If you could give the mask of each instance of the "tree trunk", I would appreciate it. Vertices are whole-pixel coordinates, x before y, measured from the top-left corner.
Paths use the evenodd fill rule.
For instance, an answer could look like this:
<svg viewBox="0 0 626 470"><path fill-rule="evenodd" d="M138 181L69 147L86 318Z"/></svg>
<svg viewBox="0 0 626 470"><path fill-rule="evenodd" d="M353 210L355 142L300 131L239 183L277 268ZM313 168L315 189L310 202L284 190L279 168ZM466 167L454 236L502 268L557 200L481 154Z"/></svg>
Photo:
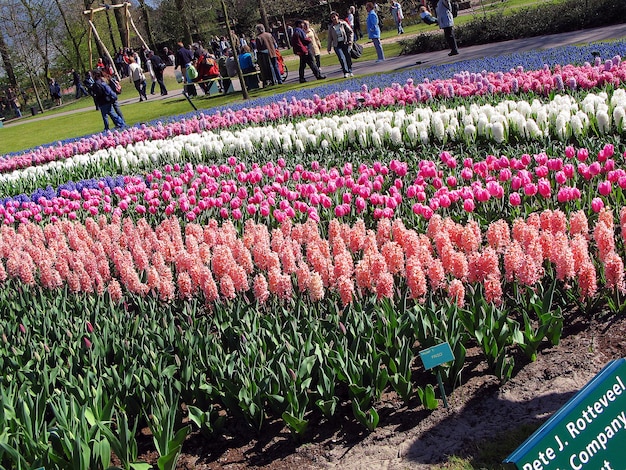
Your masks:
<svg viewBox="0 0 626 470"><path fill-rule="evenodd" d="M265 6L265 1L263 0L259 0L259 10L261 18L261 22L265 27L266 31L271 33L270 25L269 22Z"/></svg>
<svg viewBox="0 0 626 470"><path fill-rule="evenodd" d="M8 80L10 84L13 88L17 88L18 86L13 66L7 45L6 44L3 34L0 31L0 55L2 58L4 68L7 74Z"/></svg>
<svg viewBox="0 0 626 470"><path fill-rule="evenodd" d="M146 30L147 38L151 49L154 50L156 46L156 44L153 33L151 25L150 20L149 10L144 0L139 0L140 7L142 12L144 26Z"/></svg>
<svg viewBox="0 0 626 470"><path fill-rule="evenodd" d="M106 10L105 13L108 29L113 50L117 52L118 48L116 44L114 32L109 13L109 10ZM123 40L122 42L122 46L125 44ZM117 11L115 14L117 18ZM102 56L102 50L100 55Z"/></svg>
<svg viewBox="0 0 626 470"><path fill-rule="evenodd" d="M122 47L130 47L130 40L125 16L126 12L126 8L115 8L114 13L116 20L117 26L120 36L122 43ZM111 3L115 5L123 5L125 0L111 0Z"/></svg>
<svg viewBox="0 0 626 470"><path fill-rule="evenodd" d="M42 47L42 43L39 32L41 28L39 28L41 22L41 18L38 18L34 9L24 0L20 0L25 9L28 19L27 23L29 27L28 32L32 39L32 45L40 56L43 62L44 74L47 78L49 72L50 60L47 51ZM48 32L44 30L44 36Z"/></svg>

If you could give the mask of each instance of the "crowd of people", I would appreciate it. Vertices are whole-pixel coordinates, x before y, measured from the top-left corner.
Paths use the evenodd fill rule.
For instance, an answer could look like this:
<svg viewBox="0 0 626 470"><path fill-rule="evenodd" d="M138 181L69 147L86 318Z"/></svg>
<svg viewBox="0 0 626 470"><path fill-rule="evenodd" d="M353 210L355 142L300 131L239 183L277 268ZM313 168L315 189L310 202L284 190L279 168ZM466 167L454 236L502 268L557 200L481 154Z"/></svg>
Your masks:
<svg viewBox="0 0 626 470"><path fill-rule="evenodd" d="M116 97L121 91L120 79L128 78L137 91L140 102L148 100L148 77L150 81L149 94L155 94L157 83L161 97L169 94L163 78L165 67L172 66L180 78L188 95L197 96L197 85L205 94L230 92L233 77L241 70L245 86L250 89L283 84L284 72L280 48L291 48L299 58L298 76L300 83L307 82L305 74L307 66L315 78L321 80L326 78L321 69L322 41L310 22L304 19L297 19L290 25L284 25L279 21L272 23L269 30L262 24L257 24L253 35L236 34L232 30L228 36L212 36L206 47L199 41L186 46L180 41L174 51L164 46L158 54L144 46L136 50L121 47L111 60L107 57L100 58L95 70L86 72L82 79L74 68L68 74L75 89L75 97L92 96L96 109L101 111L105 130L109 129L109 118L117 128L126 125ZM353 76L352 63L357 41L367 37L376 51L376 63L384 61L385 56L381 40L383 13L377 2L370 1L365 4L365 27L362 31L359 10L356 6L349 6L345 16L335 11L330 12L326 37L327 53L335 53L345 79ZM439 26L443 31L452 56L459 53L454 32L453 0L431 0L436 16L430 13L427 0L423 0L418 13L424 23ZM22 116L19 92L9 87L0 98L0 116L12 112L17 118ZM389 9L399 35L404 33L402 4L397 0L392 0ZM63 101L60 82L50 76L48 83L49 96L55 105L61 105Z"/></svg>

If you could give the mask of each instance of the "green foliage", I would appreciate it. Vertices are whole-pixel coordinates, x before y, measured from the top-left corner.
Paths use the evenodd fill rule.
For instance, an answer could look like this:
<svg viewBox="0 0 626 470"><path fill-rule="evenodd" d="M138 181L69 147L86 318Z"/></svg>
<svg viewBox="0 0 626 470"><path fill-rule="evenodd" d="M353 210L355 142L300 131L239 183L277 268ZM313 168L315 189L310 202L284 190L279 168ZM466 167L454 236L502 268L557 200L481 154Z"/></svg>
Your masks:
<svg viewBox="0 0 626 470"><path fill-rule="evenodd" d="M499 11L474 13L470 21L459 21L455 28L455 36L460 47L497 42L514 39L566 32L618 23L626 16L626 3L620 0L599 0L591 4L574 0L562 1L537 4L508 12ZM447 46L441 34L421 34L416 37L402 41L402 54L419 53L445 49ZM507 6L502 3L502 9Z"/></svg>
<svg viewBox="0 0 626 470"><path fill-rule="evenodd" d="M477 288L474 292L472 305L471 309L464 309L459 311L461 321L469 334L476 340L483 351L488 364L496 375L503 383L511 377L514 366L514 358L507 354L514 341L523 342L523 337L519 332L519 324L514 320L508 317L506 308L489 303L485 300L481 290Z"/></svg>

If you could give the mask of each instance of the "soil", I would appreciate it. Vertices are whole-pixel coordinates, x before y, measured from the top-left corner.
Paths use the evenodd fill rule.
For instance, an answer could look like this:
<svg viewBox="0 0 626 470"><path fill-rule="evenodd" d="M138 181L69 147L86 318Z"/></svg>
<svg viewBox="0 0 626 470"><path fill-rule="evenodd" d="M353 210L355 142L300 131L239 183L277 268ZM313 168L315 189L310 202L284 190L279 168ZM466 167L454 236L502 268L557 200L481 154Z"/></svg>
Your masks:
<svg viewBox="0 0 626 470"><path fill-rule="evenodd" d="M220 437L211 440L194 433L185 441L177 469L261 469L265 470L310 469L430 469L445 464L451 455L465 458L481 468L487 468L479 456L487 444L495 444L497 454L492 462L499 462L517 447L541 424L565 403L610 361L626 356L626 315L590 318L568 317L559 346L552 346L546 342L540 350L536 362L530 362L521 355L516 357L516 369L511 380L502 385L489 371L477 347L469 349L462 384L454 390L447 390L448 409L439 399L439 409L427 411L416 401L406 406L392 393L383 396L376 406L380 416L379 427L371 434L354 420L349 403L344 403L331 422L313 416L307 433L299 442L280 421L267 424L260 435L241 424L229 423ZM437 385L435 376L420 369L416 364L415 381ZM155 463L157 457L155 453L144 453L141 458ZM147 435L144 444L149 445Z"/></svg>

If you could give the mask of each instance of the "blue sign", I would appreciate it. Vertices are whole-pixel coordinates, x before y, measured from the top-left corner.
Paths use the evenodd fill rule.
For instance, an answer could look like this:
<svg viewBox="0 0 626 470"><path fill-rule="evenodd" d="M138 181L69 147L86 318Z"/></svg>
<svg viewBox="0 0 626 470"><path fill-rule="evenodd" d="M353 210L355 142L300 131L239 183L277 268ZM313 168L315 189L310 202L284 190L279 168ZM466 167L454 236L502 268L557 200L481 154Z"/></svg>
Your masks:
<svg viewBox="0 0 626 470"><path fill-rule="evenodd" d="M454 360L454 356L448 341L421 351L419 353L425 368L428 370L440 365Z"/></svg>

